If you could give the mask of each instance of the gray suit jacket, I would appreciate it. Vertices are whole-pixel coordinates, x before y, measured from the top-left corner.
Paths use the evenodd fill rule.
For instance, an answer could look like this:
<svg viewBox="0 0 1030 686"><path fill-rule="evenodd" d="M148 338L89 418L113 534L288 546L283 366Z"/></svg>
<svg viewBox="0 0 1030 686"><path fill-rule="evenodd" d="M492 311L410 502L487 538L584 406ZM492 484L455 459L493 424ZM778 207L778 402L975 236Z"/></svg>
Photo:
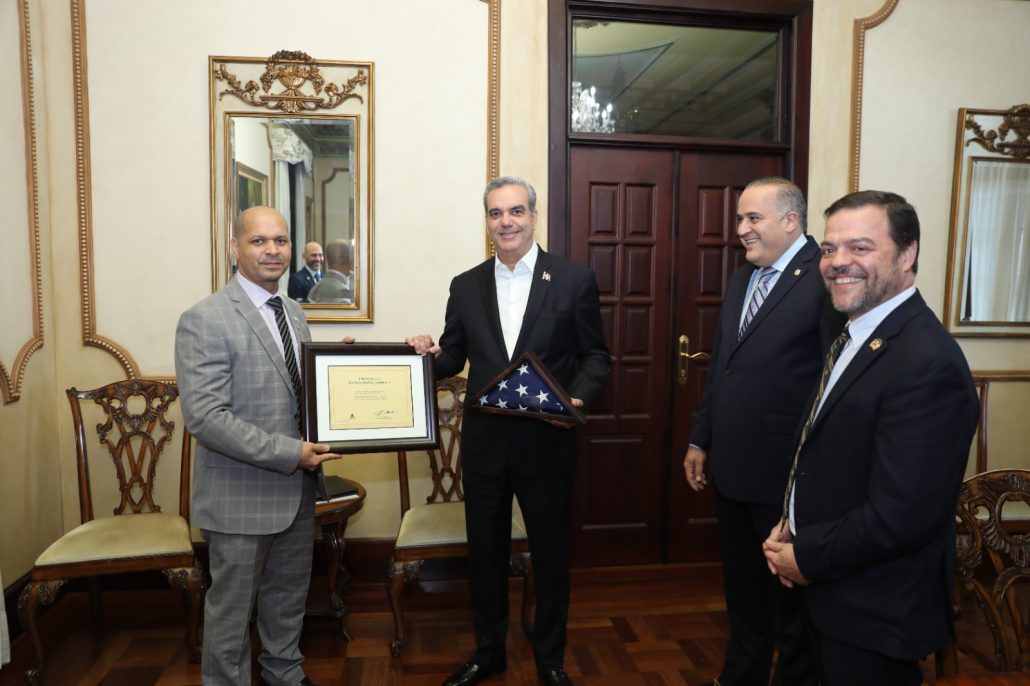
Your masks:
<svg viewBox="0 0 1030 686"><path fill-rule="evenodd" d="M224 288L193 306L181 316L176 332L175 365L185 423L198 441L190 521L198 527L223 533L266 534L282 531L294 521L301 499L305 472L297 468L301 453L301 440L295 415L298 407L282 354L258 310L234 277ZM299 343L311 339L301 306L284 297L285 308Z"/></svg>

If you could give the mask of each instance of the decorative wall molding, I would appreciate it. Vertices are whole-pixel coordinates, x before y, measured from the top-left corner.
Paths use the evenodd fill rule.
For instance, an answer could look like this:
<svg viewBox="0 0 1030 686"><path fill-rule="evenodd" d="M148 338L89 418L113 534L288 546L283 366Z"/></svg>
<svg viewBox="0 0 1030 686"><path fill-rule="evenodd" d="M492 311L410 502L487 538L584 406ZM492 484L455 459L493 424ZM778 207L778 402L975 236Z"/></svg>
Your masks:
<svg viewBox="0 0 1030 686"><path fill-rule="evenodd" d="M125 371L127 378L137 378L141 376L138 364L127 350L113 341L97 333L95 315L92 243L92 200L88 100L88 82L85 13L85 0L70 0L71 20L76 156L77 215L80 274L80 299L82 339L85 346L98 348L112 355Z"/></svg>
<svg viewBox="0 0 1030 686"><path fill-rule="evenodd" d="M488 43L488 103L487 126L487 181L497 177L500 173L499 159L500 149L500 98L501 78L500 74L501 52L501 0L480 0L487 3L489 8L488 19L489 26ZM493 244L488 235L485 240L488 259L495 254Z"/></svg>
<svg viewBox="0 0 1030 686"><path fill-rule="evenodd" d="M1030 158L1030 104L1021 104L1013 107L1001 114L1003 120L997 129L984 130L975 119L972 113L968 113L964 125L966 130L972 131L975 135L966 141L966 145L975 142L985 150L994 153L1011 157L1016 160L1024 160ZM1014 133L1014 139L1009 139L1009 133Z"/></svg>
<svg viewBox="0 0 1030 686"><path fill-rule="evenodd" d="M20 399L21 386L28 361L32 354L43 346L44 334L42 303L41 262L39 224L38 185L38 166L35 121L34 79L32 65L32 52L29 7L29 0L21 0L18 7L21 42L21 89L25 138L25 152L29 247L29 263L31 267L32 323L32 336L20 347L9 372L0 361L0 392L4 405Z"/></svg>
<svg viewBox="0 0 1030 686"><path fill-rule="evenodd" d="M899 0L886 0L883 6L875 13L867 17L854 20L853 32L853 61L851 111L852 115L850 144L848 186L849 193L859 190L859 183L863 84L864 72L865 32L881 24L896 10Z"/></svg>
<svg viewBox="0 0 1030 686"><path fill-rule="evenodd" d="M219 100L226 95L232 95L251 105L286 114L294 114L334 108L353 97L364 103L364 97L354 92L358 85L367 86L369 82L368 74L360 68L356 75L340 85L331 82L326 84L322 76L317 62L305 52L281 50L267 59L265 72L260 77L262 94L258 93L259 85L252 80L243 85L234 74L228 71L225 64L220 64L213 74L216 80L225 81L229 87L217 93ZM279 81L285 90L279 93L269 93L274 81ZM314 94L306 96L301 90L308 81Z"/></svg>

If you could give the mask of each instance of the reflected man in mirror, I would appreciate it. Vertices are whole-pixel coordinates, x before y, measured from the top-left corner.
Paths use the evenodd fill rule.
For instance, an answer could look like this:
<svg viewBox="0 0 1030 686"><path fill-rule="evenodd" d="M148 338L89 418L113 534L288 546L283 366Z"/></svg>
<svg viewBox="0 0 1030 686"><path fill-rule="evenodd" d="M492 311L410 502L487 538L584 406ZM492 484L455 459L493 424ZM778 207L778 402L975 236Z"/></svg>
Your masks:
<svg viewBox="0 0 1030 686"><path fill-rule="evenodd" d="M810 397L793 456L782 521L770 533L764 547L770 570L787 586L804 586L804 606L812 628L822 686L881 684L917 686L923 681L918 661L954 639L952 608L956 559L956 505L980 408L971 373L960 348L915 288L920 229L915 209L898 194L863 190L838 199L827 209L820 270L835 308L848 316L847 328L834 343Z"/></svg>
<svg viewBox="0 0 1030 686"><path fill-rule="evenodd" d="M306 244L303 254L305 266L296 272L290 277L288 285L288 297L301 302L307 302L310 290L322 279L323 253L322 248L319 243L313 241Z"/></svg>
<svg viewBox="0 0 1030 686"><path fill-rule="evenodd" d="M353 267L352 250L349 242L341 239L331 241L326 247L325 253L327 266L327 270L323 278L308 292L308 301L312 303L329 304L348 304L353 303L352 274Z"/></svg>
<svg viewBox="0 0 1030 686"><path fill-rule="evenodd" d="M447 686L469 686L507 669L505 645L509 614L507 570L509 566L513 496L518 498L526 526L536 584L536 611L532 642L537 672L545 685L560 686L572 683L563 668L570 594L570 514L578 432L542 421L467 411L462 426L462 474L469 552L470 586L476 647L473 656L443 683ZM437 379L458 375L469 361L468 388L474 393L485 386L523 352L533 352L570 395L572 404L580 408L599 392L610 366L610 355L604 340L596 276L590 268L546 253L535 244L536 192L528 182L514 176L491 180L483 196L487 230L497 255L453 279L438 346L427 334L405 339L421 354L434 354Z"/></svg>
<svg viewBox="0 0 1030 686"><path fill-rule="evenodd" d="M786 589L770 577L761 547L770 527L780 519L795 432L806 406L807 395L818 377L824 354L845 321L831 306L818 271L819 249L815 240L806 235L807 206L801 189L780 177L766 177L751 181L737 200L737 236L745 249L748 263L733 272L727 284L701 404L695 419L684 464L688 485L697 492L713 482L730 633L717 685L726 686L769 686L774 647L779 650L772 686L805 686L816 683L815 667L804 625L800 594Z"/></svg>
<svg viewBox="0 0 1030 686"><path fill-rule="evenodd" d="M304 674L299 644L310 577L314 534L316 475L323 461L336 458L327 445L304 442L299 429L300 378L297 373L300 344L311 339L301 307L278 292L279 280L290 263L291 245L285 219L273 208L258 206L240 213L230 245L239 270L221 290L197 303L180 316L175 338L175 367L184 418L197 443L190 519L209 542L209 564L212 581L205 603L202 667L202 682L222 686L251 686L250 617L257 598L257 626L261 641L261 683L280 686L311 683Z"/></svg>

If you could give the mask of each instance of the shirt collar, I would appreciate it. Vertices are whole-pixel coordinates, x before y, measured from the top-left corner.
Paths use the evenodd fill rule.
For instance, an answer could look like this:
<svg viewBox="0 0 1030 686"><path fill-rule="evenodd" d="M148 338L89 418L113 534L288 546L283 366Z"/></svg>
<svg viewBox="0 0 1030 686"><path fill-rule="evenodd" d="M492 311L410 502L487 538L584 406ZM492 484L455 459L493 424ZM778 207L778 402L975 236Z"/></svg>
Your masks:
<svg viewBox="0 0 1030 686"><path fill-rule="evenodd" d="M800 233L795 240L775 262L770 266L775 269L778 273L782 273L790 262L806 244L807 238L806 234Z"/></svg>
<svg viewBox="0 0 1030 686"><path fill-rule="evenodd" d="M313 270L312 270L306 263L304 267L313 277L320 273Z"/></svg>
<svg viewBox="0 0 1030 686"><path fill-rule="evenodd" d="M236 278L246 294L256 307L259 308L269 300L277 295L281 295L277 290L277 294L271 294L265 289L246 278L242 273L237 272Z"/></svg>
<svg viewBox="0 0 1030 686"><path fill-rule="evenodd" d="M529 250L516 264L514 270L509 270L499 259L495 254L495 272L503 272L509 275L520 271L520 265L524 265L532 275L539 252L538 245L534 242Z"/></svg>
<svg viewBox="0 0 1030 686"><path fill-rule="evenodd" d="M848 322L848 328L853 344L860 347L886 317L916 292L917 288L913 285L863 314Z"/></svg>

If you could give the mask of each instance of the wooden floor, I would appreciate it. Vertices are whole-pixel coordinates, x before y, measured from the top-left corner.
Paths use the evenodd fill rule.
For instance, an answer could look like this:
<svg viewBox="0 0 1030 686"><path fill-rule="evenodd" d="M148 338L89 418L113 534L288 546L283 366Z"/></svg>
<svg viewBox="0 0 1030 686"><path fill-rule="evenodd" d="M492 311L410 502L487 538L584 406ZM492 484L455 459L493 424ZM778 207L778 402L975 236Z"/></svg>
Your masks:
<svg viewBox="0 0 1030 686"><path fill-rule="evenodd" d="M728 628L722 595L721 572L719 565L666 565L575 570L566 667L575 684L626 686L689 685L702 683L717 675ZM415 588L407 604L407 643L402 659L391 658L389 648L393 627L383 582L351 583L346 601L351 612L348 623L353 642L343 640L337 620L313 618L306 623L302 645L306 673L319 686L439 685L473 650L466 584L460 581L432 581ZM184 637L186 613L177 595L168 589L104 593L105 619L91 621L85 593L68 592L42 617L44 644L49 656L43 685L61 686L182 686L200 684L199 665L189 663ZM959 624L960 672L964 675L987 675L993 649L974 605L969 607ZM530 647L518 629L509 633L509 671L488 684L537 685ZM0 686L20 685L31 649L21 638L13 646L14 662L0 670ZM512 616L517 618L521 587L512 581ZM988 683L1030 684L1030 678L1014 677ZM932 682L932 661L923 668Z"/></svg>

